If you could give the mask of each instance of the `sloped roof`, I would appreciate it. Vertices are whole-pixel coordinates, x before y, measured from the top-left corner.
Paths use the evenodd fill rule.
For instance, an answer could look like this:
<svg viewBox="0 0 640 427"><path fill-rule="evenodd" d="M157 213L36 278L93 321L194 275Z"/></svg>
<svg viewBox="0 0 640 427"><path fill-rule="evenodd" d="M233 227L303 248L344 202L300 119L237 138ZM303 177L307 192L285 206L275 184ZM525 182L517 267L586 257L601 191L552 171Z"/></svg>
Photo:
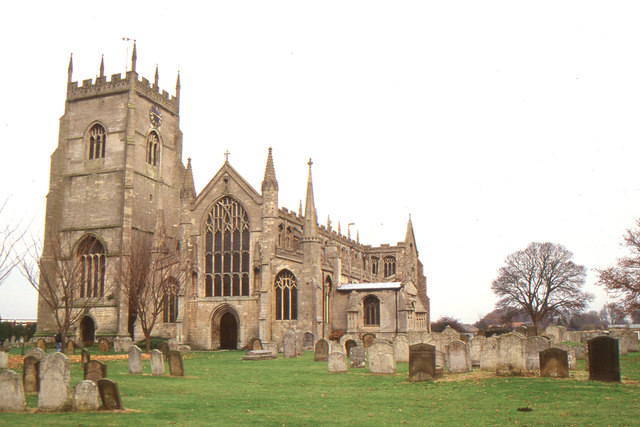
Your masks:
<svg viewBox="0 0 640 427"><path fill-rule="evenodd" d="M396 290L402 288L402 282L380 282L376 283L350 283L341 285L336 289L339 291L347 291L380 290Z"/></svg>

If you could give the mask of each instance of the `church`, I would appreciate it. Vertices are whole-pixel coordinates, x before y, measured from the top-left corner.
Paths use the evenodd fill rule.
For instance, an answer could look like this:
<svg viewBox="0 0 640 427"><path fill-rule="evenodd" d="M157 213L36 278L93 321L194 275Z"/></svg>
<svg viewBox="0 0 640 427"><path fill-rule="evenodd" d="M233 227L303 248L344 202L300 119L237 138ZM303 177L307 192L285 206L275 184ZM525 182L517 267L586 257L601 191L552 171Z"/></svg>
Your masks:
<svg viewBox="0 0 640 427"><path fill-rule="evenodd" d="M397 244L368 245L318 221L314 199L311 163L309 159L305 202L297 212L278 206L277 153L265 148L265 173L259 189L254 188L227 160L199 193L195 189L190 159L184 164L182 157L183 140L179 125L180 79L178 74L174 96L159 88L157 68L153 83L136 72L137 51L134 43L130 71L105 77L103 62L97 78L74 82L72 57L69 63L65 112L61 118L58 144L51 157L50 184L46 205L44 254L52 243L52 236L71 243L67 259L82 260L80 298L92 301L70 333L75 340L88 343L99 337L113 338L133 335L134 340L142 339L135 312L129 308L115 267L131 254L133 242L140 237L159 239L192 267L180 278L175 293L163 298L163 312L150 335L169 338L197 349L242 348L258 337L266 347L279 344L287 330L295 329L312 334L315 340L345 333L357 338L368 333L387 340L399 333L430 330L429 299L410 217L403 237ZM51 336L57 331L52 311L40 298L38 305L38 335Z"/></svg>

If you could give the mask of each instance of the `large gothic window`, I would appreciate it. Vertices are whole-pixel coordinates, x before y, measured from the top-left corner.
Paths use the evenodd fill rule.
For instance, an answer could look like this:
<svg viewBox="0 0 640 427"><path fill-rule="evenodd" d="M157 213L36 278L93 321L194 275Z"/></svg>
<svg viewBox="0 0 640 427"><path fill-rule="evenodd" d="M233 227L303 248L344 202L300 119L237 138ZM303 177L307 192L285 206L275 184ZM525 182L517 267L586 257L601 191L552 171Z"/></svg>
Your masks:
<svg viewBox="0 0 640 427"><path fill-rule="evenodd" d="M384 277L388 277L393 276L396 272L396 261L394 257L393 256L389 256L384 258Z"/></svg>
<svg viewBox="0 0 640 427"><path fill-rule="evenodd" d="M154 131L151 131L147 137L147 163L154 166L157 166L159 161L159 152L160 146L158 134Z"/></svg>
<svg viewBox="0 0 640 427"><path fill-rule="evenodd" d="M104 288L106 265L105 249L98 239L93 236L87 236L79 242L76 250L80 265L81 275L80 297L100 297L104 296Z"/></svg>
<svg viewBox="0 0 640 427"><path fill-rule="evenodd" d="M205 296L249 296L249 275L250 231L248 215L240 203L231 197L225 196L216 203L208 214L206 225L205 242Z"/></svg>
<svg viewBox="0 0 640 427"><path fill-rule="evenodd" d="M330 276L327 276L325 282L324 290L323 305L323 323L331 323L331 301L332 281Z"/></svg>
<svg viewBox="0 0 640 427"><path fill-rule="evenodd" d="M89 130L89 159L105 158L106 140L106 133L104 128L100 124L96 124Z"/></svg>
<svg viewBox="0 0 640 427"><path fill-rule="evenodd" d="M369 295L363 299L364 322L364 326L380 326L380 301L375 295Z"/></svg>
<svg viewBox="0 0 640 427"><path fill-rule="evenodd" d="M297 284L295 276L289 270L283 270L276 276L274 288L275 288L276 316L276 320L293 320L297 319Z"/></svg>
<svg viewBox="0 0 640 427"><path fill-rule="evenodd" d="M178 291L179 287L177 282L175 278L172 277L168 279L168 283L167 290L163 299L163 319L164 323L175 323L177 319L178 315Z"/></svg>

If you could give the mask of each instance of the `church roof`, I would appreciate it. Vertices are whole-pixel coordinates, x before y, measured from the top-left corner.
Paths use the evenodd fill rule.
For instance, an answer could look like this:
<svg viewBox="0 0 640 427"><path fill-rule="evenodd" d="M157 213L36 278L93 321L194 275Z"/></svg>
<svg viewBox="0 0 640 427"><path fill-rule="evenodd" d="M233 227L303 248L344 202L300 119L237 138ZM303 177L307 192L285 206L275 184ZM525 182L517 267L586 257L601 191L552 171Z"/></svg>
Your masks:
<svg viewBox="0 0 640 427"><path fill-rule="evenodd" d="M336 289L339 291L347 291L378 290L396 290L402 288L402 282L380 282L376 283L350 283L341 285Z"/></svg>

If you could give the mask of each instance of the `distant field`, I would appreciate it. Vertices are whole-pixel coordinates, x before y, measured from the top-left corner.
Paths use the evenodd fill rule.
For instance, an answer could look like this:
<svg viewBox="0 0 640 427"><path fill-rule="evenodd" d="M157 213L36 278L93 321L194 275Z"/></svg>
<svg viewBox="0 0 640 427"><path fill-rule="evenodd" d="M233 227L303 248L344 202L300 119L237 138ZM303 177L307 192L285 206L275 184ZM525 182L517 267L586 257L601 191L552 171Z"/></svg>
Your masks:
<svg viewBox="0 0 640 427"><path fill-rule="evenodd" d="M186 354L184 362L187 377L179 378L150 376L149 361L144 361L143 376L128 375L126 360L108 360L108 377L118 383L126 412L63 413L53 414L28 413L20 414L0 413L0 425L101 425L352 425L440 424L445 425L640 425L640 352L621 356L622 384L588 382L582 361L570 379L544 379L536 377L519 377L499 378L476 370L472 373L446 376L439 381L426 383L407 383L408 364L399 362L397 375L391 376L370 375L367 369L351 370L346 374L327 374L327 362L313 362L313 353L307 352L302 358L259 361L242 361L243 351L197 352ZM82 379L81 365L72 362L72 386ZM28 407L37 408L37 394L29 394ZM531 412L519 412L517 408L531 408Z"/></svg>

